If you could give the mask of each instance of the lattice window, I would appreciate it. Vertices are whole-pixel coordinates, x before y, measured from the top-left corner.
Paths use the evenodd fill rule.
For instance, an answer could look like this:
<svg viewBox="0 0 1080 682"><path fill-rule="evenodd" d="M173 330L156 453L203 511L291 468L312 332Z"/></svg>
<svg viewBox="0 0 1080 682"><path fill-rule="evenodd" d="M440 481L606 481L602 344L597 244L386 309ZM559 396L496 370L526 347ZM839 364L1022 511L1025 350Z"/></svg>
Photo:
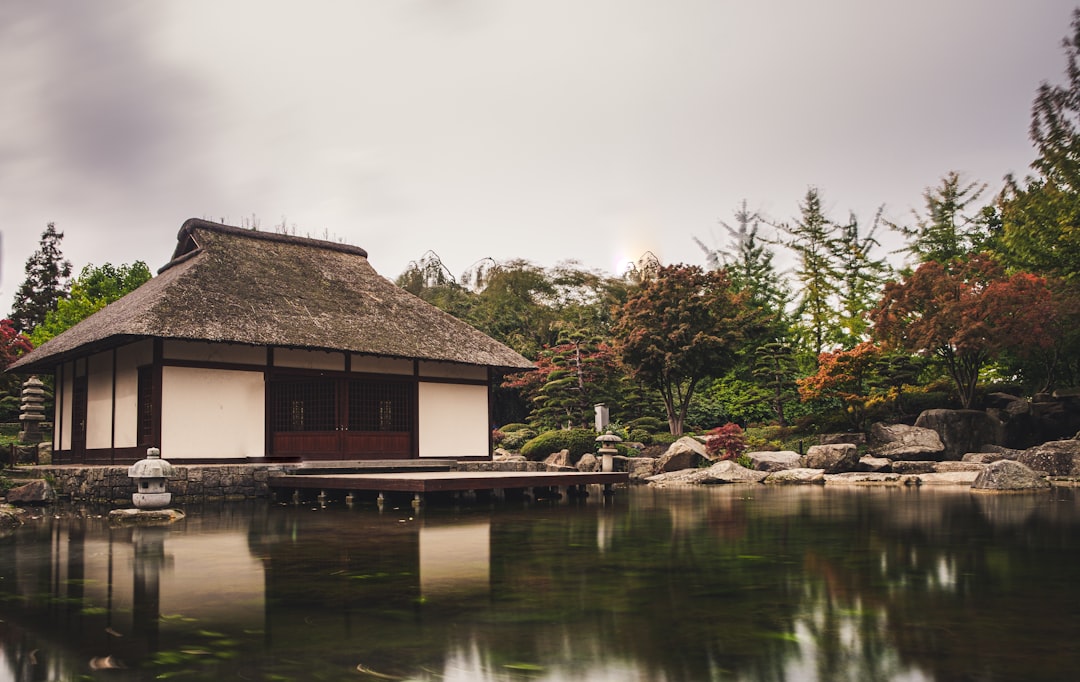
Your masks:
<svg viewBox="0 0 1080 682"><path fill-rule="evenodd" d="M348 427L350 431L410 431L412 427L412 384L398 382L382 382L354 380L349 382L349 414Z"/></svg>
<svg viewBox="0 0 1080 682"><path fill-rule="evenodd" d="M272 432L332 431L336 429L336 397L335 382L328 380L300 380L296 381L279 381L272 384L271 410L270 419Z"/></svg>

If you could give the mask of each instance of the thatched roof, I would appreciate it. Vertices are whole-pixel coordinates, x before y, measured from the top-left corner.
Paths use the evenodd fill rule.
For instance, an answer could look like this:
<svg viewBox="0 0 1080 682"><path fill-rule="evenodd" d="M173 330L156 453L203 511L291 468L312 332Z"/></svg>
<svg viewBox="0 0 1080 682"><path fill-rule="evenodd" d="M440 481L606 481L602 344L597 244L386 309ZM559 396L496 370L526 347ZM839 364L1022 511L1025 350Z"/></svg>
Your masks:
<svg viewBox="0 0 1080 682"><path fill-rule="evenodd" d="M407 292L376 273L362 248L330 242L255 231L192 219L183 224L172 259L146 284L20 358L9 369L23 373L51 371L59 361L147 337L356 352L383 356L462 363L503 368L530 368L534 365L513 350Z"/></svg>

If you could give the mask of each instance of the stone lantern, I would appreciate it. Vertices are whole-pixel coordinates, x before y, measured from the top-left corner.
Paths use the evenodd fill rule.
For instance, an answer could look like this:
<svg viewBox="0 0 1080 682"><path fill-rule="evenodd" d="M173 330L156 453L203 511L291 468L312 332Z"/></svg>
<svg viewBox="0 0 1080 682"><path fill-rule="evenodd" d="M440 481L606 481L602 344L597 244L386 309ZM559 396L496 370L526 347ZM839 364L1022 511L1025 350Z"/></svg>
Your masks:
<svg viewBox="0 0 1080 682"><path fill-rule="evenodd" d="M600 445L597 453L601 455L602 465L601 472L611 472L614 470L613 461L613 456L619 452L614 446L623 440L619 437L609 431L599 436L595 439Z"/></svg>
<svg viewBox="0 0 1080 682"><path fill-rule="evenodd" d="M37 376L32 376L22 385L21 396L21 403L19 419L23 426L18 435L19 442L23 443L34 444L41 442L43 438L39 425L45 420L44 408L45 394L44 386Z"/></svg>
<svg viewBox="0 0 1080 682"><path fill-rule="evenodd" d="M168 505L171 501L171 494L165 488L167 477L173 473L174 469L170 463L160 457L160 452L158 448L150 447L147 451L147 457L137 462L128 469L128 476L137 482L137 490L132 497L134 506L138 509L159 509Z"/></svg>

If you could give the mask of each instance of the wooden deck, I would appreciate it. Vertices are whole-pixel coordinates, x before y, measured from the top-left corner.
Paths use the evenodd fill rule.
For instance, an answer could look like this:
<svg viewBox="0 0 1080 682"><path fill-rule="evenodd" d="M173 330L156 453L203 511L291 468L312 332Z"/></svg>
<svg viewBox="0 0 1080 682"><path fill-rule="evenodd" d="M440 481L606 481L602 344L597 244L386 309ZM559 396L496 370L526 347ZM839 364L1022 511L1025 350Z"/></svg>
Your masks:
<svg viewBox="0 0 1080 682"><path fill-rule="evenodd" d="M474 472L452 471L398 471L390 472L288 474L269 477L268 484L271 489L293 491L301 489L317 489L321 491L411 492L420 495L433 492L486 491L504 491L510 489L576 487L593 484L603 485L608 490L615 484L628 482L630 476L624 472Z"/></svg>

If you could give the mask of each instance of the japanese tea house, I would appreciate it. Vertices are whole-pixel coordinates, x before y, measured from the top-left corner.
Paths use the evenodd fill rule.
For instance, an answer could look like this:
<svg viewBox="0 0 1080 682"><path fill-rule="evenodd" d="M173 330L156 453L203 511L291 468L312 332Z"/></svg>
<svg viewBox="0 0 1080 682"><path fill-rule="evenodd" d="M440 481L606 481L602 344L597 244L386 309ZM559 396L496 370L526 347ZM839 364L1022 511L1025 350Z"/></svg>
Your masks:
<svg viewBox="0 0 1080 682"><path fill-rule="evenodd" d="M491 382L500 372L532 368L532 364L518 353L382 278L369 264L366 251L356 246L244 229L193 219L183 223L171 260L150 281L17 360L8 371L55 375L54 463L121 464L142 459L148 446L160 447L163 457L179 463L290 460L419 459L425 458L486 459L491 458Z"/></svg>

